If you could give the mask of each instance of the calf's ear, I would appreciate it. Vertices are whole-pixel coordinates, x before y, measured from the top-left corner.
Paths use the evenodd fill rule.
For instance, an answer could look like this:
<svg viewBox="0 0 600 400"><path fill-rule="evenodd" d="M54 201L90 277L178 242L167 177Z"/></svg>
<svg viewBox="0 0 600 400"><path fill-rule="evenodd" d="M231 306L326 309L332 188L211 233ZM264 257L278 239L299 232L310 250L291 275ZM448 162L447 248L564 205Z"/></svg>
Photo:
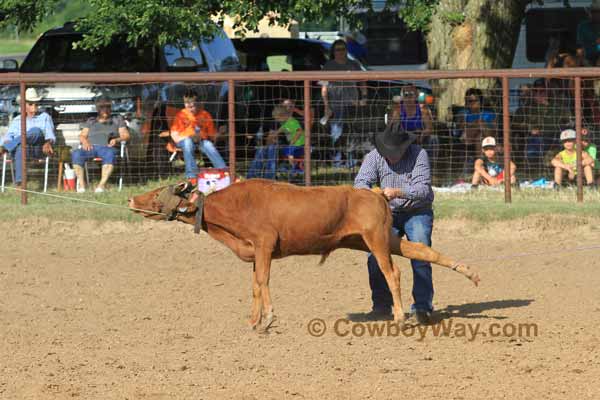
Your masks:
<svg viewBox="0 0 600 400"><path fill-rule="evenodd" d="M177 195L185 193L191 190L191 184L187 182L183 181L185 182L180 182L173 186L173 193Z"/></svg>

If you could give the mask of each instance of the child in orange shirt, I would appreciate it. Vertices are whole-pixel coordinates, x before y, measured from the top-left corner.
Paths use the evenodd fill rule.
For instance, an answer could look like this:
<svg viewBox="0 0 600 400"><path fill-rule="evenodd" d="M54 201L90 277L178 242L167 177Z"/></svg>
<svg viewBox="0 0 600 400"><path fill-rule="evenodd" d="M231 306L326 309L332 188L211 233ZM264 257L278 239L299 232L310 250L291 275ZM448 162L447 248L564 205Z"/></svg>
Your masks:
<svg viewBox="0 0 600 400"><path fill-rule="evenodd" d="M203 109L202 105L198 100L198 96L193 92L189 91L183 96L184 108L177 113L170 128L171 136L177 147L182 149L185 163L185 174L187 179L197 179L198 170L194 154L197 145L208 157L215 168L225 168L226 164L215 147L213 142L216 136L216 131L213 119L209 112Z"/></svg>

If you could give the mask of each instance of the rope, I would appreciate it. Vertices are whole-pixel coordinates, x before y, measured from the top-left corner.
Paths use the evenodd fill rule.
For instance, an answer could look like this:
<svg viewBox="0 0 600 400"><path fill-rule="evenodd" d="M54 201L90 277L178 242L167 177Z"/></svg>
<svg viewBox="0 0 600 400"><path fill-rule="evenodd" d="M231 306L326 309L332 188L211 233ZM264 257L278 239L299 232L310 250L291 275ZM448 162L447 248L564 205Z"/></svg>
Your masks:
<svg viewBox="0 0 600 400"><path fill-rule="evenodd" d="M161 215L167 216L167 214L159 212L151 211L142 209L132 208L115 204L105 203L97 201L76 198L74 197L64 196L53 194L40 192L18 188L6 187L6 189L22 192L41 195L54 198L70 200L72 201L86 203L124 209L136 211L140 211L146 213Z"/></svg>

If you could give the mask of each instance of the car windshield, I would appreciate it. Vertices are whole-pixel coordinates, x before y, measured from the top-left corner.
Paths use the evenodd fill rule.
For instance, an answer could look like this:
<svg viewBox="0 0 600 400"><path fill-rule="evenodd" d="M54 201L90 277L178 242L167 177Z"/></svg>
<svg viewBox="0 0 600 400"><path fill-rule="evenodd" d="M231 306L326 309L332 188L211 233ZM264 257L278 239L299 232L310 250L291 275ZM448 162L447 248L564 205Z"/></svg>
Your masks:
<svg viewBox="0 0 600 400"><path fill-rule="evenodd" d="M35 73L46 72L148 72L155 70L156 56L153 47L133 48L122 42L116 41L105 47L92 51L82 49L74 43L82 38L77 35L64 36L47 36L38 41L25 60L21 68L21 72L31 72Z"/></svg>
<svg viewBox="0 0 600 400"><path fill-rule="evenodd" d="M164 51L166 62L169 67L188 66L195 68L199 68L205 65L205 61L198 45L188 41L180 45L172 45L168 44L164 46ZM184 63L182 66L182 60Z"/></svg>
<svg viewBox="0 0 600 400"><path fill-rule="evenodd" d="M251 39L244 41L234 40L238 54L240 62L246 71L268 71L272 72L289 71L302 71L321 70L327 59L327 44L323 45L291 40L289 41L281 41L277 39L273 39L272 44L267 40L258 39L256 42Z"/></svg>
<svg viewBox="0 0 600 400"><path fill-rule="evenodd" d="M205 46L217 65L217 70L222 71L238 71L240 68L240 63L233 45L223 32L222 34L217 34L210 40L203 40L202 43Z"/></svg>

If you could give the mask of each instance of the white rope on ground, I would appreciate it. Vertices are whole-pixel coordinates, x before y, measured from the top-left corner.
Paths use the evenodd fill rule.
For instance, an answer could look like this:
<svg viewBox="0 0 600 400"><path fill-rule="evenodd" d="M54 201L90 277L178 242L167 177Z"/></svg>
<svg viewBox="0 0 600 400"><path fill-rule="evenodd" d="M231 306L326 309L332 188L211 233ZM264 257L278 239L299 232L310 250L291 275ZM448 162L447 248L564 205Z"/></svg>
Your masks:
<svg viewBox="0 0 600 400"><path fill-rule="evenodd" d="M19 192L24 192L28 193L41 195L54 198L65 199L73 201L105 206L143 212L152 214L163 215L168 215L164 213L151 211L142 209L132 208L115 204L105 203L100 202L91 200L81 199L73 197L58 195L17 188L7 187L5 189L13 190Z"/></svg>
<svg viewBox="0 0 600 400"><path fill-rule="evenodd" d="M584 251L600 249L600 245L596 245L592 246L582 246L569 249L553 250L547 250L535 252L513 254L505 256L481 258L468 258L457 261L456 264L468 261L470 262L475 261L500 261L509 259L550 254L555 253L563 253L575 251ZM40 192L16 188L6 187L6 189L57 198L87 203L131 210L160 215L168 215L164 213L135 208L131 208L127 206L122 206L114 204L104 203L96 201L83 199Z"/></svg>

